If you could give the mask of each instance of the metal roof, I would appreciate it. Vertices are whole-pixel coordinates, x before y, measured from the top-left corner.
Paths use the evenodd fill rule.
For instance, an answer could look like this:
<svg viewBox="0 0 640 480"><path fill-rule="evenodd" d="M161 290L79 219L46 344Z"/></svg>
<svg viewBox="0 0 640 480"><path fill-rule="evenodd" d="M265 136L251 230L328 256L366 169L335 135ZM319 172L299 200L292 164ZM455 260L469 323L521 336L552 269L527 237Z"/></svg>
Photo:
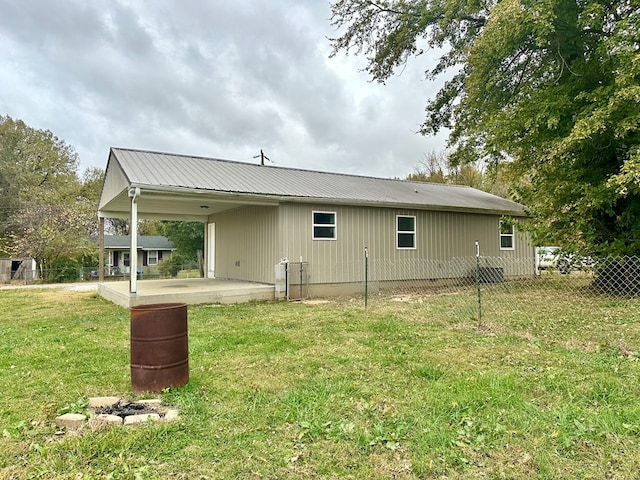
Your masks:
<svg viewBox="0 0 640 480"><path fill-rule="evenodd" d="M108 180L113 160L119 165L129 187L138 187L156 192L164 190L178 192L232 194L234 199L239 197L277 201L300 201L442 210L486 212L518 216L524 216L524 206L491 194L466 186L417 182L307 170L184 155L130 149L112 148L106 174ZM107 198L100 202L105 206L111 199Z"/></svg>
<svg viewBox="0 0 640 480"><path fill-rule="evenodd" d="M166 237L162 236L143 236L137 236L137 245L139 249L146 250L176 250L176 245ZM130 235L104 235L104 244L106 249L130 249Z"/></svg>

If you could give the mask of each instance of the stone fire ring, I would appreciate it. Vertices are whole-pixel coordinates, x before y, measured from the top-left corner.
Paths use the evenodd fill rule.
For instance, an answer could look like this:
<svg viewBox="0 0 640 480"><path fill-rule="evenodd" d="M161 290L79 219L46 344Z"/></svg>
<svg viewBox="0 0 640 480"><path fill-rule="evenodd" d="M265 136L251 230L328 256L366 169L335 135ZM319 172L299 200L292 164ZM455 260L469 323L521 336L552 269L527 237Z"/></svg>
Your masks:
<svg viewBox="0 0 640 480"><path fill-rule="evenodd" d="M79 430L86 425L94 431L105 427L122 425L131 426L156 421L169 422L178 418L178 410L163 405L161 399L150 399L133 402L114 396L107 396L103 397L92 397L88 399L89 415L74 413L67 413L56 417L55 422L57 427L69 430Z"/></svg>

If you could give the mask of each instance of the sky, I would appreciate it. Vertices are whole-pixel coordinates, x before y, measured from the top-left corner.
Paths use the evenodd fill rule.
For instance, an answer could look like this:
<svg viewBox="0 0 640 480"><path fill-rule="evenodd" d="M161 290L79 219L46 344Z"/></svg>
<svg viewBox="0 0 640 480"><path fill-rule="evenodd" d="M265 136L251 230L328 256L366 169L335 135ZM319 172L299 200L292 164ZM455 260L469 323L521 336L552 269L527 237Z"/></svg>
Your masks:
<svg viewBox="0 0 640 480"><path fill-rule="evenodd" d="M325 0L0 0L0 114L20 119L33 128L49 130L74 148L80 157L79 173L90 167L105 168L110 146L255 162L262 149L273 165L381 177L403 177L415 171L427 154L443 152L447 136L425 137L417 133L424 119L426 102L434 96L441 85L424 79L424 72L436 63L428 54L411 61L384 85L372 81L364 71L365 59L354 54L331 57L329 38L339 34L331 24L330 2Z"/></svg>

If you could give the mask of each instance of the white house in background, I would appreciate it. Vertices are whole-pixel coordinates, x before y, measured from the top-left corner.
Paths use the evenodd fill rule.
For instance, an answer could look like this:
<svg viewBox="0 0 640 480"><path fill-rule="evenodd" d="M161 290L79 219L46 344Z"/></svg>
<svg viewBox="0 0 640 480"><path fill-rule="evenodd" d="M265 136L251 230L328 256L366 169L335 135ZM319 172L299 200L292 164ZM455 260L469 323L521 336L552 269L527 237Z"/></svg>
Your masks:
<svg viewBox="0 0 640 480"><path fill-rule="evenodd" d="M136 267L138 272L142 272L142 276L152 276L159 275L158 265L161 261L170 259L176 249L176 245L166 237L162 236L137 236L137 252ZM123 276L131 273L131 252L130 250L131 240L130 236L104 235L105 265L105 271L108 276Z"/></svg>
<svg viewBox="0 0 640 480"><path fill-rule="evenodd" d="M309 296L341 295L361 291L364 280L363 258L366 246L371 264L390 266L376 271L378 281L401 281L413 279L445 279L469 274L463 270L453 272L446 264L460 258L473 258L479 242L482 255L509 260L516 270L504 272L504 276L535 275L535 252L526 234L517 230L508 219L525 219L525 206L470 187L330 173L157 152L111 148L99 206L99 218L129 218L134 227L138 218L199 221L205 225L205 273L207 277L251 281L278 285L280 272L275 266L285 261L304 263ZM131 277L130 293L136 293L136 281ZM139 247L131 241L131 252Z"/></svg>

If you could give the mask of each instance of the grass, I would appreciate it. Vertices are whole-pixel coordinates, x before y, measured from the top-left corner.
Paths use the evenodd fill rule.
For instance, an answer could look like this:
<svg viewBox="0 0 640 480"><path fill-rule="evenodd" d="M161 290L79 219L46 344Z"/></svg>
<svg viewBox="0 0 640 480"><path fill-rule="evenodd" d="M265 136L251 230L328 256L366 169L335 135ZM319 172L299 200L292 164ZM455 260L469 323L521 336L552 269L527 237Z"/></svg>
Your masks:
<svg viewBox="0 0 640 480"><path fill-rule="evenodd" d="M597 301L605 315L594 315L594 306L581 297L552 303L532 291L492 307L480 326L473 318L473 295L470 314L459 299L444 295L419 300L375 302L367 312L356 302L311 305L302 303L255 303L242 305L189 307L190 382L187 386L162 393L164 401L178 406L182 415L176 423L75 433L58 431L52 421L60 412L82 410L89 395L119 395L131 398L129 368L129 312L90 293L31 289L0 292L2 335L0 339L0 479L46 478L51 479L375 478L529 479L592 478L635 478L640 470L640 319L628 309L606 300Z"/></svg>

